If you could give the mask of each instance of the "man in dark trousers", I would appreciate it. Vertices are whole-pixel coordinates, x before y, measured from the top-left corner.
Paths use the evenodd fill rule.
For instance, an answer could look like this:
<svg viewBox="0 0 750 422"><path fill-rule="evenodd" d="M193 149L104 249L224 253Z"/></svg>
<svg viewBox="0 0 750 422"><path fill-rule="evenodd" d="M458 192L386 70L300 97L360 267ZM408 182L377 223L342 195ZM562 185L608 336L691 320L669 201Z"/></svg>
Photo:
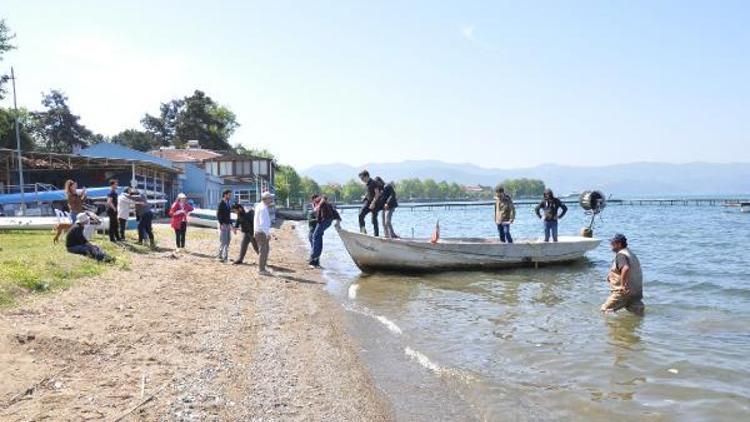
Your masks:
<svg viewBox="0 0 750 422"><path fill-rule="evenodd" d="M252 208L248 211L240 204L235 204L233 207L238 216L234 228L235 235L238 228L240 229L243 234L243 238L241 244L239 257L231 264L238 265L243 264L244 259L249 245L252 245L254 251L258 254L258 247L254 235L254 211Z"/></svg>
<svg viewBox="0 0 750 422"><path fill-rule="evenodd" d="M361 233L366 234L365 219L368 213L371 213L371 219L373 227L373 233L375 237L379 236L378 217L377 219L378 213L377 206L379 202L379 198L382 193L383 187L377 181L372 178L367 170L364 170L358 174L360 179L366 186L366 194L363 200L363 205L359 214L359 224Z"/></svg>
<svg viewBox="0 0 750 422"><path fill-rule="evenodd" d="M111 242L116 242L121 240L119 231L117 207L118 201L118 181L113 178L110 182L110 191L107 195L106 210L109 221L109 238Z"/></svg>
<svg viewBox="0 0 750 422"><path fill-rule="evenodd" d="M136 212L136 218L138 222L138 244L143 244L148 239L151 249L156 249L155 239L153 232L153 209L147 198L143 192L141 192L139 198L139 202L137 202L135 206Z"/></svg>
<svg viewBox="0 0 750 422"><path fill-rule="evenodd" d="M535 208L535 212L538 217L544 221L545 242L549 242L551 236L554 242L558 242L558 220L564 217L568 209L564 203L555 197L551 189L548 188L544 190L542 202ZM542 210L544 211L544 216L539 212ZM558 210L562 210L561 214Z"/></svg>
<svg viewBox="0 0 750 422"><path fill-rule="evenodd" d="M222 194L222 199L219 204L217 211L217 218L220 234L220 245L218 255L218 260L222 262L226 263L228 259L228 253L231 241L231 234L232 230L231 221L231 211L229 203L232 195L232 190L224 190Z"/></svg>
<svg viewBox="0 0 750 422"><path fill-rule="evenodd" d="M81 213L77 215L75 224L66 235L66 248L69 253L87 256L95 259L98 261L113 262L114 258L110 257L103 252L99 247L92 244L88 241L84 235L84 226L89 223L89 216L85 213Z"/></svg>

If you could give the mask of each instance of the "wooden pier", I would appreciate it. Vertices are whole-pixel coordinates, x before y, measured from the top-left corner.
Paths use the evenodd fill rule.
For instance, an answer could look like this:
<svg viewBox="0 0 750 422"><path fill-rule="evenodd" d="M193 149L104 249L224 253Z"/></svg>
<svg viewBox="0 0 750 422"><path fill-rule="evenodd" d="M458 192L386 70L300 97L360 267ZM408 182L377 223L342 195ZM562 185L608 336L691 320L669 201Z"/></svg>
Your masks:
<svg viewBox="0 0 750 422"><path fill-rule="evenodd" d="M745 199L737 198L655 198L631 199L610 199L606 202L608 206L714 206L737 207L741 204L750 202L750 197ZM493 206L495 201L444 201L440 202L399 202L399 208L412 210L419 209L433 210L438 209L450 210L451 209L463 209L471 207L480 207ZM536 206L541 201L537 200L520 199L513 202L517 206ZM336 204L338 210L356 209L360 209L362 204ZM567 205L578 205L579 199L561 199L561 201Z"/></svg>

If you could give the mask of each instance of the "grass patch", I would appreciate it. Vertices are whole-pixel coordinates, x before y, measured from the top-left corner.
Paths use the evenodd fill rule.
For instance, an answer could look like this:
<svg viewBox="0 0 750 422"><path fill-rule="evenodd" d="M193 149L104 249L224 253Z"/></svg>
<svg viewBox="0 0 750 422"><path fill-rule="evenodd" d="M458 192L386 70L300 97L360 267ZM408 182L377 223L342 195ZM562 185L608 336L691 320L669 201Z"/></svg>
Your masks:
<svg viewBox="0 0 750 422"><path fill-rule="evenodd" d="M64 238L58 245L52 242L53 236L50 231L43 230L35 231L0 231L0 307L12 306L19 297L67 288L77 279L99 275L111 268L128 270L130 262L128 255L122 248L112 244L100 235L95 235L92 240L108 254L117 258L116 264L103 264L89 258L68 253L64 244ZM134 248L143 248L135 244Z"/></svg>

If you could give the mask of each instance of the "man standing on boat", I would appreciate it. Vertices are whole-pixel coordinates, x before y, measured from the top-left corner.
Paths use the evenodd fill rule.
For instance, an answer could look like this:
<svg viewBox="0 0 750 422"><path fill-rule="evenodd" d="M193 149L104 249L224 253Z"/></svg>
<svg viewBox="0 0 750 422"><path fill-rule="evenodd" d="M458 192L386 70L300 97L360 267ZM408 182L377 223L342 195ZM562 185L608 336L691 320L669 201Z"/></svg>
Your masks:
<svg viewBox="0 0 750 422"><path fill-rule="evenodd" d="M535 208L535 212L539 219L544 219L545 242L549 242L550 236L556 243L558 240L558 220L564 217L567 211L567 206L555 197L551 189L547 188L544 191L544 197L541 203ZM544 210L544 216L540 215L540 210ZM558 213L561 208L562 212L558 214Z"/></svg>
<svg viewBox="0 0 750 422"><path fill-rule="evenodd" d="M379 198L382 193L383 187L370 177L368 170L364 170L358 174L360 179L366 186L366 195L363 201L363 205L359 214L359 224L361 233L366 234L365 219L368 213L371 213L371 219L373 227L373 236L379 236L378 217L377 219L378 211L377 206L379 202Z"/></svg>
<svg viewBox="0 0 750 422"><path fill-rule="evenodd" d="M607 313L612 313L620 309L624 308L631 312L641 315L644 311L645 307L642 301L642 273L640 263L637 257L628 247L627 238L622 234L616 234L610 241L613 253L616 253L607 276L607 281L610 286L611 293L608 299L601 307L601 311Z"/></svg>
<svg viewBox="0 0 750 422"><path fill-rule="evenodd" d="M495 192L495 220L501 242L513 243L513 242L510 232L510 225L514 222L515 216L515 207L512 200L509 195L505 194L503 185L497 185Z"/></svg>

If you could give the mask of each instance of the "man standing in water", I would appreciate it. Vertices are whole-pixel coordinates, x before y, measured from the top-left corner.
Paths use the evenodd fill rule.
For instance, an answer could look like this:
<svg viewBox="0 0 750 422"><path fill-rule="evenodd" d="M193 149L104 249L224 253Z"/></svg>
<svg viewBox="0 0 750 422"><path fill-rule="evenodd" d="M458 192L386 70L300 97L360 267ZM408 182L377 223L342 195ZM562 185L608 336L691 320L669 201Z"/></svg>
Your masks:
<svg viewBox="0 0 750 422"><path fill-rule="evenodd" d="M558 241L558 220L564 217L567 211L567 206L555 197L551 189L547 188L544 191L544 197L542 201L535 209L536 214L541 220L543 217L544 222L545 242L549 242L550 235L555 243ZM544 210L544 216L540 215L540 210ZM562 209L562 213L558 214L558 209Z"/></svg>
<svg viewBox="0 0 750 422"><path fill-rule="evenodd" d="M515 208L512 200L509 195L505 194L503 185L498 185L496 188L495 201L495 219L501 243L513 243L513 242L510 232L510 225L514 222L515 216Z"/></svg>
<svg viewBox="0 0 750 422"><path fill-rule="evenodd" d="M612 249L615 255L607 277L607 281L610 286L611 293L608 299L601 307L601 311L607 313L613 313L618 310L624 308L631 312L641 315L643 314L645 307L642 301L642 275L640 263L637 257L628 247L627 238L622 234L616 234L610 241Z"/></svg>
<svg viewBox="0 0 750 422"><path fill-rule="evenodd" d="M268 207L273 203L273 195L269 192L264 192L261 196L261 201L255 206L254 225L254 234L258 248L259 258L258 266L260 275L271 275L266 267L270 249L270 241L271 219Z"/></svg>
<svg viewBox="0 0 750 422"><path fill-rule="evenodd" d="M222 199L219 204L217 211L217 218L219 226L220 236L220 245L218 253L218 260L225 263L228 259L228 253L231 241L231 233L232 229L231 222L231 211L229 203L232 194L232 190L224 190L222 194Z"/></svg>
<svg viewBox="0 0 750 422"><path fill-rule="evenodd" d="M366 195L363 201L363 205L359 214L359 224L361 233L366 234L365 222L365 218L368 213L371 213L371 219L373 227L373 233L375 237L379 236L379 230L377 217L378 213L377 207L380 195L382 194L383 187L370 177L368 170L364 170L358 174L360 179L366 186Z"/></svg>

